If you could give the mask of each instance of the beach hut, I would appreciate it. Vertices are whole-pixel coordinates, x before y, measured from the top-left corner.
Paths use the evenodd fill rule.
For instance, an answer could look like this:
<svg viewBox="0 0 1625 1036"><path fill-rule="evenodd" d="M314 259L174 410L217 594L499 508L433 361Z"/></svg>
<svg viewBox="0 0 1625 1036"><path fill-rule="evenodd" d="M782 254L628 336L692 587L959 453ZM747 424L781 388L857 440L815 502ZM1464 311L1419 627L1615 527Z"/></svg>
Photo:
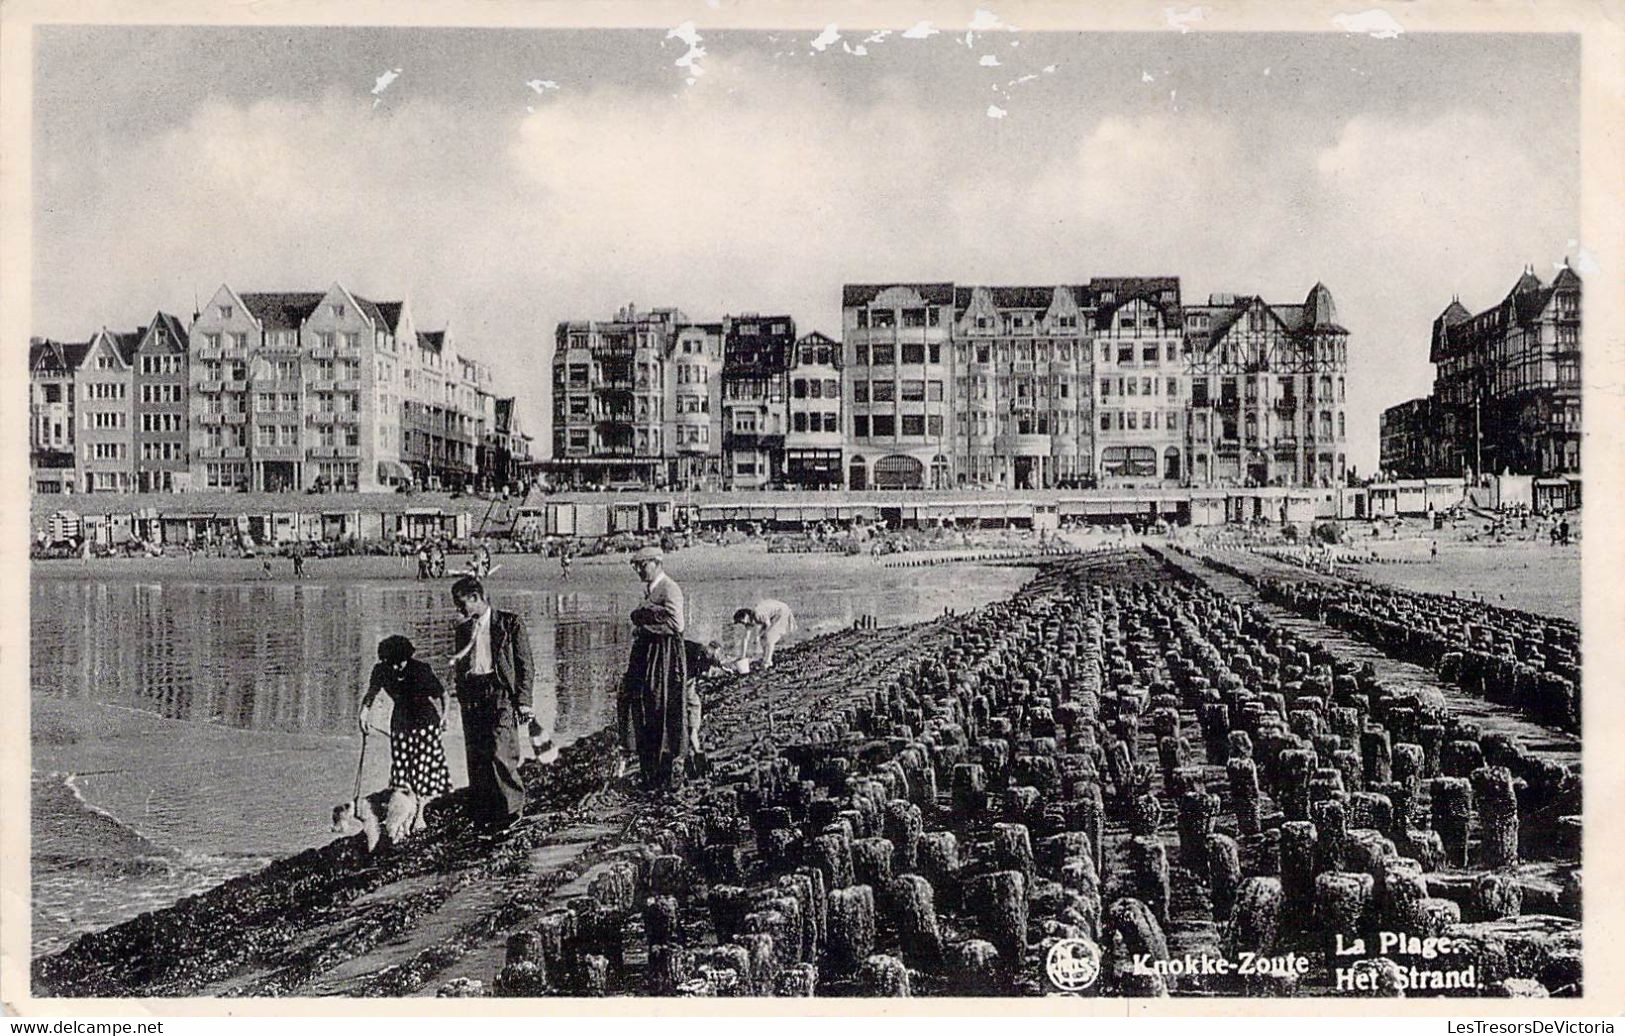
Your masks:
<svg viewBox="0 0 1625 1036"><path fill-rule="evenodd" d="M408 508L399 514L397 524L397 533L400 539L415 541L438 536L440 532L442 511L438 508L426 507Z"/></svg>
<svg viewBox="0 0 1625 1036"><path fill-rule="evenodd" d="M47 523L47 531L51 545L77 541L84 534L80 516L73 511L59 510L51 514Z"/></svg>

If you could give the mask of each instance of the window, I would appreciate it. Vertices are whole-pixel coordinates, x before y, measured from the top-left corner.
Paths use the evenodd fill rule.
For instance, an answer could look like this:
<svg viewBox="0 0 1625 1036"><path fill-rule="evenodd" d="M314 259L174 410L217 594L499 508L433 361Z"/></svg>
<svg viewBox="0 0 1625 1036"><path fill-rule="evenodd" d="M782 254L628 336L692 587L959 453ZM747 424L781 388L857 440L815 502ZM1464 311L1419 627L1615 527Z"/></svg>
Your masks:
<svg viewBox="0 0 1625 1036"><path fill-rule="evenodd" d="M1178 384L1177 379L1170 377L1166 379L1166 395L1170 398L1177 398L1179 394L1178 389Z"/></svg>
<svg viewBox="0 0 1625 1036"><path fill-rule="evenodd" d="M896 312L892 310L872 310L871 315L871 326L875 328L892 328L896 326Z"/></svg>
<svg viewBox="0 0 1625 1036"><path fill-rule="evenodd" d="M902 327L917 328L926 326L926 310L921 308L911 308L902 311Z"/></svg>
<svg viewBox="0 0 1625 1036"><path fill-rule="evenodd" d="M1101 431L1110 431L1113 426L1113 418L1111 412L1104 411L1100 414L1099 425Z"/></svg>
<svg viewBox="0 0 1625 1036"><path fill-rule="evenodd" d="M1159 358L1159 347L1154 343L1143 346L1141 352L1141 359L1144 364L1155 364Z"/></svg>
<svg viewBox="0 0 1625 1036"><path fill-rule="evenodd" d="M792 430L796 432L803 432L807 431L807 413L798 411L792 415Z"/></svg>
<svg viewBox="0 0 1625 1036"><path fill-rule="evenodd" d="M823 382L819 379L812 379L808 385L808 397L815 399L822 398L823 392Z"/></svg>
<svg viewBox="0 0 1625 1036"><path fill-rule="evenodd" d="M853 420L853 433L856 438L866 438L870 436L869 425L869 417L866 415L854 415Z"/></svg>
<svg viewBox="0 0 1625 1036"><path fill-rule="evenodd" d="M796 399L807 399L807 383L805 379L798 378L793 381L792 386L792 396Z"/></svg>
<svg viewBox="0 0 1625 1036"><path fill-rule="evenodd" d="M839 379L824 379L824 386L823 390L825 398L836 399L840 398L840 383Z"/></svg>
<svg viewBox="0 0 1625 1036"><path fill-rule="evenodd" d="M827 432L839 432L839 415L835 412L826 412L824 415L823 426L823 430Z"/></svg>
<svg viewBox="0 0 1625 1036"><path fill-rule="evenodd" d="M902 384L902 400L906 402L920 402L925 400L925 384L923 380L904 380Z"/></svg>
<svg viewBox="0 0 1625 1036"><path fill-rule="evenodd" d="M1134 352L1132 345L1120 345L1117 350L1116 361L1120 364L1129 364L1133 362Z"/></svg>
<svg viewBox="0 0 1625 1036"><path fill-rule="evenodd" d="M895 418L891 415L874 415L872 420L873 436L877 438L886 438L895 436Z"/></svg>
<svg viewBox="0 0 1625 1036"><path fill-rule="evenodd" d="M925 346L921 343L904 343L901 348L902 362L906 364L923 364L925 360Z"/></svg>
<svg viewBox="0 0 1625 1036"><path fill-rule="evenodd" d="M874 366L895 365L895 346L891 344L882 344L878 343L873 345L872 352L872 360Z"/></svg>
<svg viewBox="0 0 1625 1036"><path fill-rule="evenodd" d="M222 305L218 307L218 314L220 319L231 319L233 315L233 307L229 305Z"/></svg>
<svg viewBox="0 0 1625 1036"><path fill-rule="evenodd" d="M932 380L927 383L927 398L929 401L938 402L942 401L944 397L944 383L940 380Z"/></svg>
<svg viewBox="0 0 1625 1036"><path fill-rule="evenodd" d="M869 314L867 310L861 309L856 312L856 326L859 328L869 328Z"/></svg>
<svg viewBox="0 0 1625 1036"><path fill-rule="evenodd" d="M902 435L907 436L921 436L925 435L924 415L903 415L902 420Z"/></svg>
<svg viewBox="0 0 1625 1036"><path fill-rule="evenodd" d="M931 437L940 439L944 433L943 416L934 414L927 417L928 427L928 433Z"/></svg>
<svg viewBox="0 0 1625 1036"><path fill-rule="evenodd" d="M871 386L873 402L893 402L896 397L896 383L891 381L874 381Z"/></svg>
<svg viewBox="0 0 1625 1036"><path fill-rule="evenodd" d="M869 383L866 381L854 381L852 388L852 397L854 402L865 403L869 402Z"/></svg>
<svg viewBox="0 0 1625 1036"><path fill-rule="evenodd" d="M854 344L853 357L853 361L855 365L866 366L870 364L870 349L867 343Z"/></svg>

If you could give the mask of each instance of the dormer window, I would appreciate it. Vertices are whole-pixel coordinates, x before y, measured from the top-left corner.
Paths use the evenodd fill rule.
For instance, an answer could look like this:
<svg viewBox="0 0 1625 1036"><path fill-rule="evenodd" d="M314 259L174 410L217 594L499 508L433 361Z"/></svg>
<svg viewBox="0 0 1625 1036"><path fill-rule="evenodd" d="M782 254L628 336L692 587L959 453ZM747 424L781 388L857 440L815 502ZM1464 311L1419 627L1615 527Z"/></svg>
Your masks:
<svg viewBox="0 0 1625 1036"><path fill-rule="evenodd" d="M218 314L221 319L231 319L233 315L233 307L229 305L223 305L218 307Z"/></svg>

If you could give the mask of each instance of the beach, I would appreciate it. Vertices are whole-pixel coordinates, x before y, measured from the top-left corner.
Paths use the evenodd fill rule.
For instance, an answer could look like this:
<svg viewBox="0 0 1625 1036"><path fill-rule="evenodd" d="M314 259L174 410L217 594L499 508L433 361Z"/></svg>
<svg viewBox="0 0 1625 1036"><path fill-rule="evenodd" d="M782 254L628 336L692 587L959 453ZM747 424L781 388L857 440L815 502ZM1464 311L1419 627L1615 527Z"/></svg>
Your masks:
<svg viewBox="0 0 1625 1036"><path fill-rule="evenodd" d="M380 638L406 632L444 678L454 619L446 580L418 582L413 558L361 557L308 560L305 579L294 581L289 560L276 557L268 579L259 560L167 557L35 562L32 570L33 736L36 952L62 946L72 935L115 923L286 855L328 842L331 805L350 798L361 744L353 716ZM866 556L771 554L757 542L723 547L703 544L673 552L668 569L687 591L692 634L720 636L733 609L770 595L792 603L801 629L790 642L848 627L865 614L889 626L1003 598L1028 576L1024 569L975 566L896 568ZM489 587L494 602L526 616L538 665L537 706L565 743L608 722L612 690L629 649L626 615L642 592L623 555L577 558L566 581L555 558L501 553ZM388 745L376 737L369 742L362 783L372 789L388 779ZM455 783L463 783L460 721L454 709L445 743ZM387 728L387 706L380 704L374 722Z"/></svg>

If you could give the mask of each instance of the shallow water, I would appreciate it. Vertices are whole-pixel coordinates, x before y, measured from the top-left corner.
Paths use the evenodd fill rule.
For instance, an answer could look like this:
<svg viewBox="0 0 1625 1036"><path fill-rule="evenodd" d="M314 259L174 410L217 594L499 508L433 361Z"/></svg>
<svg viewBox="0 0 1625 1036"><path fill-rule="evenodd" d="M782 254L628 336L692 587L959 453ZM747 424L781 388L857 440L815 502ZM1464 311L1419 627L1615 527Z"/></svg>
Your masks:
<svg viewBox="0 0 1625 1036"><path fill-rule="evenodd" d="M455 617L445 585L379 577L303 583L53 579L35 574L31 595L34 881L33 946L39 953L256 867L271 858L327 842L330 809L353 793L362 741L355 731L355 711L381 637L404 632L445 679ZM766 555L683 575L692 635L717 636L733 609L766 591L793 603L803 636L849 626L858 615L875 614L888 624L933 617L947 606L964 609L1007 596L1030 572L957 566L904 570L848 565L775 565ZM613 690L630 646L626 616L641 593L623 566L581 566L571 584L492 580L494 602L525 617L537 666L536 704L563 742L604 725L611 715ZM382 786L388 775L387 741L368 738L361 781L364 791ZM459 724L455 709L445 742L455 784L465 783ZM380 700L373 722L387 729L387 700Z"/></svg>

